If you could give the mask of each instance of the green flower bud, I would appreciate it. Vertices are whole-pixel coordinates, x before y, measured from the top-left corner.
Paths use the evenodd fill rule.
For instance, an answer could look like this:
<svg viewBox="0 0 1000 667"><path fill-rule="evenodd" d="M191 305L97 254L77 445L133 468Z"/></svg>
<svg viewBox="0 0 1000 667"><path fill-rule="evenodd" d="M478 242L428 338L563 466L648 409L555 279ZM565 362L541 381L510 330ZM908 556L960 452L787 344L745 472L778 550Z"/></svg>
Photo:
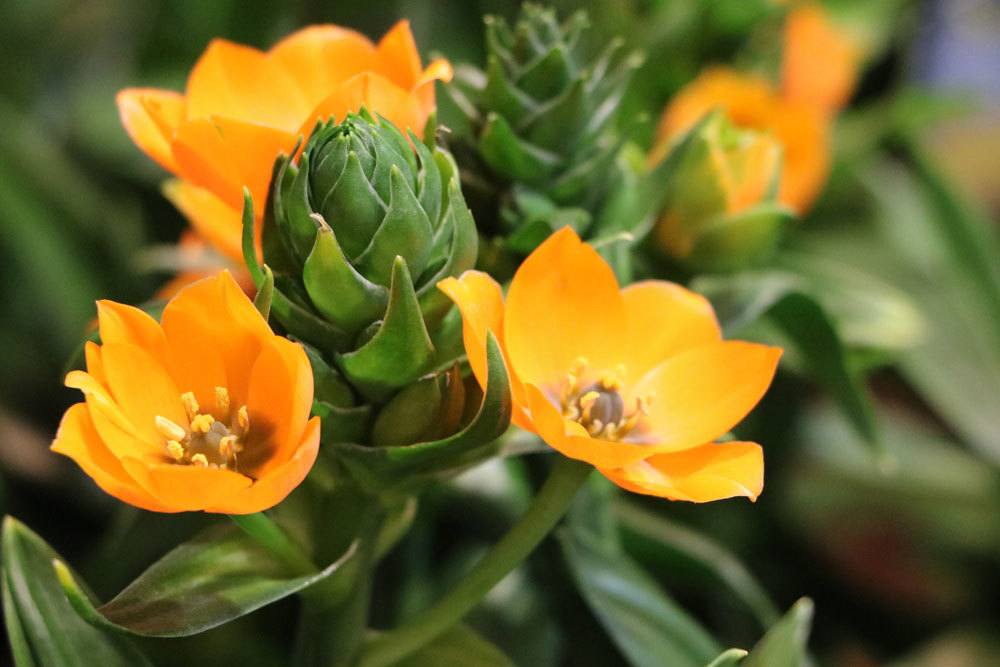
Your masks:
<svg viewBox="0 0 1000 667"><path fill-rule="evenodd" d="M773 252L785 224L794 214L776 202L781 169L781 144L768 134L737 128L720 112L714 112L673 149L680 152L667 157L675 163L666 182L662 212L651 237L659 250L692 270L707 271L735 270L759 262Z"/></svg>
<svg viewBox="0 0 1000 667"><path fill-rule="evenodd" d="M440 364L432 338L450 304L435 284L474 266L478 244L475 226L463 199L452 158L440 148L429 148L412 134L407 138L388 121L360 112L338 123L332 120L317 126L296 162L284 158L276 168L264 224L264 260L276 270L276 291L285 301L275 301L274 315L290 333L336 355L338 371L367 397L378 402Z"/></svg>
<svg viewBox="0 0 1000 667"><path fill-rule="evenodd" d="M601 204L613 177L615 156L623 141L615 127L621 96L641 60L638 54L623 52L624 40L614 40L594 58L588 52L584 38L590 22L582 11L560 24L553 10L526 3L513 28L498 16L486 18L487 70L461 69L449 91L466 117L471 133L465 149L478 157L479 173L473 168L469 182L518 184L520 191L513 196L503 190L497 193L499 223L510 232L526 224L538 225L537 214L524 208L518 198L528 187L550 200L554 211L566 207L590 217Z"/></svg>

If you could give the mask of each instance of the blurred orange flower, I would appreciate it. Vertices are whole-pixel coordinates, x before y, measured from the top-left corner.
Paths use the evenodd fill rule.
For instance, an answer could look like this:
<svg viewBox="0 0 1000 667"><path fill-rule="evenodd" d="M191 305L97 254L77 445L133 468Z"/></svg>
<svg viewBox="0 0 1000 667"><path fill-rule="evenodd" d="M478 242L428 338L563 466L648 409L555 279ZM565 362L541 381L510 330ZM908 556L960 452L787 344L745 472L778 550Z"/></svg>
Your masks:
<svg viewBox="0 0 1000 667"><path fill-rule="evenodd" d="M562 228L536 249L522 264L513 279L505 302L500 286L488 275L473 270L438 285L457 304L463 317L465 345L471 367L481 385L486 381L486 331L492 331L501 343L511 376L515 424L534 432L562 454L593 464L610 480L628 490L673 499L702 502L737 496L757 497L763 485L763 459L760 445L747 442L713 442L737 424L759 401L771 383L781 352L778 348L738 341L724 341L709 302L676 284L660 281L640 282L620 290L610 266L569 228Z"/></svg>
<svg viewBox="0 0 1000 667"><path fill-rule="evenodd" d="M98 302L101 345L86 343L87 371L70 371L65 385L82 390L86 400L67 410L51 448L73 459L104 491L136 507L159 512L204 511L237 514L255 513L276 505L302 481L316 460L320 433L319 417L308 419L313 397L313 378L308 360L302 347L274 333L227 271L188 286L167 304L160 324L137 308L108 301Z"/></svg>
<svg viewBox="0 0 1000 667"><path fill-rule="evenodd" d="M721 108L736 126L772 133L783 146L783 169L779 192L779 201L801 214L810 208L822 189L830 168L829 134L833 115L846 103L854 88L859 62L858 53L845 33L833 25L821 5L809 3L797 7L789 13L785 28L782 80L780 90L767 80L723 67L710 68L680 91L669 103L662 116L651 157L661 158L682 134L712 109Z"/></svg>
<svg viewBox="0 0 1000 667"><path fill-rule="evenodd" d="M420 132L435 106L434 81L451 79L452 69L446 60L436 60L423 69L407 20L398 22L376 45L357 32L334 25L310 26L287 37L266 52L220 39L213 40L191 71L184 94L160 89L131 88L118 92L117 101L122 123L137 146L176 177L165 185L165 193L204 238L232 259L242 262L240 216L243 186L248 186L256 203L255 210L260 221L275 159L280 152L291 153L299 136L307 137L318 119L339 118L364 106L401 127Z"/></svg>

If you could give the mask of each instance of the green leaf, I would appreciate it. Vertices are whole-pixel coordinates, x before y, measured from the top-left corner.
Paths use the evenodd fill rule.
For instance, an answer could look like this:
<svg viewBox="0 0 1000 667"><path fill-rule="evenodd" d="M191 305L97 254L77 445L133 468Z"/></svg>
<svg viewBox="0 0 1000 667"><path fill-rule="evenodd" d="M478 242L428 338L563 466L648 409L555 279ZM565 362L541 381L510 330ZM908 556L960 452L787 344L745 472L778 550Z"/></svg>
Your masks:
<svg viewBox="0 0 1000 667"><path fill-rule="evenodd" d="M459 625L440 636L416 653L403 660L396 663L397 667L514 667L514 663L495 646L464 625Z"/></svg>
<svg viewBox="0 0 1000 667"><path fill-rule="evenodd" d="M37 535L12 517L5 517L2 533L4 614L9 638L17 667L88 667L95 664L104 667L132 667L151 666L150 662L124 638L94 627L75 614L61 588L51 563L61 557ZM86 593L80 590L80 595L89 601Z"/></svg>
<svg viewBox="0 0 1000 667"><path fill-rule="evenodd" d="M726 651L710 663L707 667L733 667L739 664L748 654L747 650L733 648Z"/></svg>
<svg viewBox="0 0 1000 667"><path fill-rule="evenodd" d="M635 534L655 544L661 553L666 549L680 553L706 569L747 607L764 627L768 627L778 619L779 612L766 590L743 563L723 546L697 531L670 520L663 515L646 510L628 498L619 497L614 504L614 511L623 531Z"/></svg>
<svg viewBox="0 0 1000 667"><path fill-rule="evenodd" d="M554 171L560 164L560 159L556 155L524 141L518 136L502 116L492 113L488 117L479 139L479 150L484 160L496 171L513 180L529 183L542 180Z"/></svg>
<svg viewBox="0 0 1000 667"><path fill-rule="evenodd" d="M497 445L495 441L508 427L512 410L509 379L499 346L491 332L487 347L487 385L478 413L464 429L453 435L438 440L397 447L370 447L346 443L334 445L334 450L348 468L363 485L377 490L389 487L400 488L423 483L431 476L462 468L479 461L493 453Z"/></svg>
<svg viewBox="0 0 1000 667"><path fill-rule="evenodd" d="M200 633L248 614L264 606L305 589L339 572L341 577L350 578L355 548L350 548L337 560L322 570L299 576L291 575L287 564L234 526L221 525L209 528L191 540L175 548L154 564L110 601L97 608L81 590L75 579L61 562L54 564L66 596L79 616L95 626L141 636L162 637L182 637Z"/></svg>
<svg viewBox="0 0 1000 667"><path fill-rule="evenodd" d="M394 261L389 293L389 299L384 318L374 336L358 349L340 357L340 366L344 373L354 384L370 395L380 397L415 380L425 371L434 351L414 289L412 280L405 260L398 255Z"/></svg>
<svg viewBox="0 0 1000 667"><path fill-rule="evenodd" d="M741 667L802 667L806 659L806 646L813 615L813 602L806 598L801 598L780 621L771 628L752 650Z"/></svg>
<svg viewBox="0 0 1000 667"><path fill-rule="evenodd" d="M373 283L358 272L344 253L334 232L320 215L312 214L318 228L312 249L303 266L302 280L310 299L318 311L328 320L345 331L355 332L381 317L385 312L388 301L388 290L382 285Z"/></svg>
<svg viewBox="0 0 1000 667"><path fill-rule="evenodd" d="M703 667L721 652L721 648L701 626L661 591L655 580L624 553L584 532L566 531L560 535L560 543L578 590L622 653L634 667Z"/></svg>
<svg viewBox="0 0 1000 667"><path fill-rule="evenodd" d="M873 448L880 450L881 444L876 421L869 399L857 372L850 366L847 351L835 326L826 312L812 296L801 279L791 273L776 271L757 271L728 276L702 276L691 286L711 300L724 329L731 332L765 317L779 329L800 354L814 379L837 401L856 429Z"/></svg>

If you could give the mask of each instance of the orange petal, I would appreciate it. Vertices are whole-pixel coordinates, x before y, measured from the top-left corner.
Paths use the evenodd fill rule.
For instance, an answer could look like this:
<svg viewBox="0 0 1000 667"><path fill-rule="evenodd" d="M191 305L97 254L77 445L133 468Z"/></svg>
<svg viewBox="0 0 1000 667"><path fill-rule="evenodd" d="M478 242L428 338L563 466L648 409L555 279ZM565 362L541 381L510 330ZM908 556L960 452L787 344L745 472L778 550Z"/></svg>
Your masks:
<svg viewBox="0 0 1000 667"><path fill-rule="evenodd" d="M591 437L579 423L565 419L551 401L535 385L527 384L525 389L529 404L533 429L547 444L569 458L578 459L599 467L608 467L615 468L631 464L646 458L655 451L650 445L607 440Z"/></svg>
<svg viewBox="0 0 1000 667"><path fill-rule="evenodd" d="M125 469L147 492L172 511L196 511L219 505L227 498L237 495L249 487L252 482L250 478L230 470L207 468L190 465L180 465L169 463L159 463L127 457L121 460Z"/></svg>
<svg viewBox="0 0 1000 667"><path fill-rule="evenodd" d="M177 168L170 145L174 133L184 119L185 105L184 97L177 92L154 89L129 88L120 91L116 97L121 122L132 140L141 150L170 172L177 173Z"/></svg>
<svg viewBox="0 0 1000 667"><path fill-rule="evenodd" d="M332 118L340 120L344 119L349 112L358 112L363 106L373 113L384 117L403 131L409 129L418 134L423 130L427 115L419 99L411 92L399 86L381 75L370 72L364 72L348 79L340 84L309 114L299 130L300 135L309 136L316 122Z"/></svg>
<svg viewBox="0 0 1000 667"><path fill-rule="evenodd" d="M131 344L121 343L109 343L102 346L102 357L110 391L117 404L143 439L151 442L164 441L163 436L158 434L155 424L156 417L161 416L187 428L188 419L180 400L180 393L173 379L164 366L166 359L156 359L143 349Z"/></svg>
<svg viewBox="0 0 1000 667"><path fill-rule="evenodd" d="M742 496L755 501L762 489L764 472L762 448L754 442L711 443L678 452L654 455L647 459L620 469L601 469L600 472L613 482L629 491L666 498L700 503Z"/></svg>
<svg viewBox="0 0 1000 667"><path fill-rule="evenodd" d="M249 188L255 204L255 210L263 211L275 159L282 153L289 153L295 145L295 135L283 130L243 121L215 116L186 122L177 131L172 147L173 152L182 176L192 184L209 190L231 207L242 211L244 185Z"/></svg>
<svg viewBox="0 0 1000 667"><path fill-rule="evenodd" d="M622 290L626 315L628 339L625 344L629 357L626 367L625 385L630 385L651 369L669 357L687 349L716 342L721 340L721 332L711 304L702 296L674 283L650 280L632 284Z"/></svg>
<svg viewBox="0 0 1000 667"><path fill-rule="evenodd" d="M548 387L561 382L578 357L586 357L594 371L607 370L627 360L626 351L620 343L625 339L625 309L615 276L610 267L592 247L582 242L571 228L564 227L546 240L523 262L513 279L507 296L504 337L511 366L522 382Z"/></svg>
<svg viewBox="0 0 1000 667"><path fill-rule="evenodd" d="M125 343L140 347L155 358L164 359L166 349L166 341L159 323L141 309L107 300L98 300L97 306L100 336L102 343Z"/></svg>
<svg viewBox="0 0 1000 667"><path fill-rule="evenodd" d="M102 440L117 458L160 453L162 445L162 436L151 437L148 430L140 430L128 416L124 414L106 387L90 374L80 371L72 371L66 376L65 383L67 387L79 389L84 394L92 421Z"/></svg>
<svg viewBox="0 0 1000 667"><path fill-rule="evenodd" d="M284 69L259 50L216 38L209 45L192 70L187 83L187 120L222 117L291 132L297 129L310 106L304 94Z"/></svg>
<svg viewBox="0 0 1000 667"><path fill-rule="evenodd" d="M243 264L241 207L235 208L220 199L210 191L181 180L173 179L164 183L163 193L185 217L201 236L227 257L240 264ZM255 214L262 211L263 202L259 203L254 201Z"/></svg>
<svg viewBox="0 0 1000 667"><path fill-rule="evenodd" d="M219 504L206 510L213 512L222 512L230 514L247 514L266 510L278 504L305 479L315 462L318 452L320 440L320 418L314 417L307 424L303 438L291 459L271 470L249 487L230 497L220 499Z"/></svg>
<svg viewBox="0 0 1000 667"><path fill-rule="evenodd" d="M92 341L86 341L85 346L85 359L87 372L95 380L106 387L106 376L103 370L103 363L100 353L100 346L96 343Z"/></svg>
<svg viewBox="0 0 1000 667"><path fill-rule="evenodd" d="M310 364L302 347L285 339L276 336L263 349L253 365L246 404L248 409L250 424L249 440L240 458L241 468L254 478L261 478L291 458L300 440L312 406L313 396L313 381Z"/></svg>
<svg viewBox="0 0 1000 667"><path fill-rule="evenodd" d="M261 350L274 336L267 324L227 270L217 275L195 283L181 291L164 309L162 320L171 347L182 351L187 345L193 356L211 363L211 349L221 358L225 371L225 383L234 405L246 404L250 376L253 364Z"/></svg>
<svg viewBox="0 0 1000 667"><path fill-rule="evenodd" d="M408 20L403 19L398 21L382 38L379 42L377 48L381 66L380 73L388 78L402 88L409 90L415 87L422 73L420 58L415 41L412 34Z"/></svg>
<svg viewBox="0 0 1000 667"><path fill-rule="evenodd" d="M489 275L480 271L470 270L463 273L459 278L449 277L439 282L437 286L456 304L463 318L463 340L470 366L481 387L485 388L487 381L487 354L486 349L487 331L492 331L502 346L504 337L503 332L504 304L502 291L499 284ZM513 421L518 426L531 430L531 422L526 412L527 404L522 383L507 364L514 404Z"/></svg>
<svg viewBox="0 0 1000 667"><path fill-rule="evenodd" d="M378 60L375 45L360 33L334 25L315 25L300 30L278 42L268 53L269 58L280 65L297 83L305 94L309 107L314 107L328 95L332 89L345 80L362 72L374 69Z"/></svg>
<svg viewBox="0 0 1000 667"><path fill-rule="evenodd" d="M819 3L810 3L797 6L788 16L785 27L781 79L782 91L786 98L804 103L828 113L834 113L846 104L854 90L857 78L859 62L859 51L847 33L834 24L825 9Z"/></svg>
<svg viewBox="0 0 1000 667"><path fill-rule="evenodd" d="M105 492L122 501L140 508L152 511L165 512L173 511L160 503L135 482L127 473L122 465L106 446L97 432L92 421L86 404L78 403L69 408L63 418L51 447L52 451L62 454L74 460L87 475Z"/></svg>
<svg viewBox="0 0 1000 667"><path fill-rule="evenodd" d="M655 442L657 451L679 451L713 440L728 432L760 401L772 381L781 353L778 348L739 341L726 341L687 350L666 360L644 377L634 388L633 395L649 395L652 400L649 413L639 424L643 436Z"/></svg>

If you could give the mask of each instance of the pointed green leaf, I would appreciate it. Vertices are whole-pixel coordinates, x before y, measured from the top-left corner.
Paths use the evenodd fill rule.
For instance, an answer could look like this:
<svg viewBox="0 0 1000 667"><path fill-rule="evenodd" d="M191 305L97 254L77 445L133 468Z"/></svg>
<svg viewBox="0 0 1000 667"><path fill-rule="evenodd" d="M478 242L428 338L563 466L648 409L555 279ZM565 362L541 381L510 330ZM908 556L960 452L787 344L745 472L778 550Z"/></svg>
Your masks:
<svg viewBox="0 0 1000 667"><path fill-rule="evenodd" d="M389 300L384 319L373 337L359 349L341 356L339 364L345 375L357 386L371 395L380 396L394 389L410 383L424 372L434 352L433 345L428 334L405 260L398 256L394 261L389 293Z"/></svg>
<svg viewBox="0 0 1000 667"><path fill-rule="evenodd" d="M785 616L771 628L753 649L742 664L742 667L802 667L806 659L806 646L813 615L813 604L811 600L804 598L799 600Z"/></svg>
<svg viewBox="0 0 1000 667"><path fill-rule="evenodd" d="M512 408L511 403L509 379L499 346L494 336L490 332L487 347L487 387L477 413L464 429L448 437L433 441L398 447L371 447L356 445L338 445L334 448L338 456L362 484L373 489L410 487L425 483L431 476L462 468L481 460L495 451L496 439L508 428Z"/></svg>
<svg viewBox="0 0 1000 667"><path fill-rule="evenodd" d="M264 277L257 259L255 240L255 225L253 203L249 188L243 187L243 207L241 216L242 234L241 243L243 259L255 284L260 285Z"/></svg>
<svg viewBox="0 0 1000 667"><path fill-rule="evenodd" d="M282 216L286 226L285 235L289 242L299 263L303 262L311 250L316 233L316 226L311 217L312 209L310 203L309 182L310 156L309 152L305 152L300 156L298 167L286 196L281 197L284 207Z"/></svg>
<svg viewBox="0 0 1000 667"><path fill-rule="evenodd" d="M435 230L439 227L444 193L444 179L431 150L411 132L409 135L418 155L420 164L417 179L417 189L420 205L426 214L432 226Z"/></svg>
<svg viewBox="0 0 1000 667"><path fill-rule="evenodd" d="M536 108L537 104L527 95L518 89L510 82L498 56L490 54L487 61L486 78L487 82L482 94L484 107L499 114L507 119L516 126L524 116Z"/></svg>
<svg viewBox="0 0 1000 667"><path fill-rule="evenodd" d="M555 152L571 152L579 138L584 125L589 119L586 110L587 98L585 78L581 77L574 82L562 95L537 108L534 113L524 118L521 124L517 126L518 133L539 148Z"/></svg>
<svg viewBox="0 0 1000 667"><path fill-rule="evenodd" d="M624 656L635 667L704 667L723 650L706 630L663 593L655 580L622 551L582 531L565 531L560 536L560 544L578 590Z"/></svg>
<svg viewBox="0 0 1000 667"><path fill-rule="evenodd" d="M286 236L287 223L285 219L284 200L294 181L296 167L287 156L281 154L276 160L272 173L271 184L265 206L261 235L263 258L278 273L292 274L298 271L298 265L293 249L289 246L290 240Z"/></svg>
<svg viewBox="0 0 1000 667"><path fill-rule="evenodd" d="M451 303L447 296L437 288L437 283L449 276L457 276L467 270L474 268L478 252L479 237L475 222L462 194L457 178L452 176L448 186L448 202L441 226L437 233L447 244L447 251L444 256L445 260L433 274L425 278L418 292L421 310L429 321L436 319L450 307Z"/></svg>
<svg viewBox="0 0 1000 667"><path fill-rule="evenodd" d="M543 179L557 169L561 159L556 155L525 142L515 133L507 121L501 116L491 112L488 117L479 139L479 151L484 160L495 170L509 179L531 183Z"/></svg>
<svg viewBox="0 0 1000 667"><path fill-rule="evenodd" d="M57 561L56 567L65 595L79 616L95 626L135 635L157 637L179 637L197 634L231 621L327 579L336 573L345 578L352 576L354 547L322 570L299 576L292 574L284 562L234 526L220 525L207 529L193 539L177 547L155 563L109 602L96 607L62 563Z"/></svg>
<svg viewBox="0 0 1000 667"><path fill-rule="evenodd" d="M12 517L5 517L2 538L5 619L17 667L89 667L93 665L104 667L151 667L151 663L123 637L94 627L77 616L64 594L53 568L53 561L61 558L37 535ZM78 594L89 601L88 594L82 590Z"/></svg>
<svg viewBox="0 0 1000 667"><path fill-rule="evenodd" d="M319 215L313 214L313 219L318 228L313 247L303 267L302 280L310 299L316 308L325 318L344 331L354 333L383 316L388 302L388 289L382 285L371 282L357 271L345 255L333 231Z"/></svg>
<svg viewBox="0 0 1000 667"><path fill-rule="evenodd" d="M384 285L389 283L396 256L402 257L412 274L418 276L422 273L431 247L433 232L431 223L401 171L395 164L390 167L391 194L389 207L380 225L372 237L369 245L356 261L361 272L375 282Z"/></svg>
<svg viewBox="0 0 1000 667"><path fill-rule="evenodd" d="M536 100L546 100L559 94L568 86L573 75L573 67L569 59L569 55L563 45L556 45L541 56L525 66L516 80L517 87Z"/></svg>
<svg viewBox="0 0 1000 667"><path fill-rule="evenodd" d="M271 313L280 324L290 333L322 350L329 352L349 344L351 338L347 333L321 318L289 297L282 288L277 288L273 291L271 306Z"/></svg>

